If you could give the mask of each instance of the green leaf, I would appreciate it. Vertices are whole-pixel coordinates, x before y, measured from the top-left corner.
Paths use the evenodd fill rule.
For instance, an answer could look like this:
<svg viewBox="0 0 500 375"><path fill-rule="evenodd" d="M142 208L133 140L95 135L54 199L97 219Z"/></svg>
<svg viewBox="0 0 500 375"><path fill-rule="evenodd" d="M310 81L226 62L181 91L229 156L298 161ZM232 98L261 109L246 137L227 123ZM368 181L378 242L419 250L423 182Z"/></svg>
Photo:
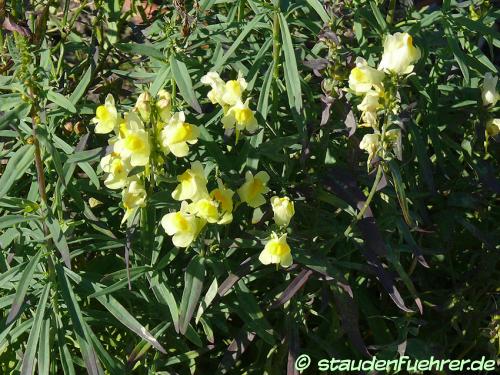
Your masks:
<svg viewBox="0 0 500 375"><path fill-rule="evenodd" d="M31 109L31 105L26 103L22 103L13 109L0 116L0 130L12 124L18 120L23 119L28 115Z"/></svg>
<svg viewBox="0 0 500 375"><path fill-rule="evenodd" d="M174 295L167 286L165 282L160 282L160 278L159 275L163 275L163 273L157 274L151 278L151 287L154 294L157 300L161 303L168 306L168 307L176 332L179 332L179 315L178 306ZM166 277L163 276L162 279L166 281Z"/></svg>
<svg viewBox="0 0 500 375"><path fill-rule="evenodd" d="M59 289L66 304L73 324L73 330L76 335L80 350L82 354L86 369L89 375L101 375L103 372L90 338L87 331L84 327L84 320L73 290L65 274L63 267L59 263L56 267Z"/></svg>
<svg viewBox="0 0 500 375"><path fill-rule="evenodd" d="M170 57L170 65L172 74L181 94L188 104L199 113L203 113L197 100L194 92L190 75L185 64L177 59L172 55Z"/></svg>
<svg viewBox="0 0 500 375"><path fill-rule="evenodd" d="M246 25L231 46L226 52L225 54L218 59L212 69L215 71L219 71L220 69L234 53L242 42L250 32L255 30L258 22L262 19L263 15L257 15L253 20L246 24Z"/></svg>
<svg viewBox="0 0 500 375"><path fill-rule="evenodd" d="M31 283L36 267L37 267L43 252L43 249L39 249L37 253L33 256L24 270L20 280L17 284L17 288L14 300L10 311L6 320L6 325L10 324L16 317L22 305L26 295L28 289Z"/></svg>
<svg viewBox="0 0 500 375"><path fill-rule="evenodd" d="M405 191L406 189L397 165L393 159L388 164L391 174L393 178L393 182L397 196L399 202L403 213L403 216L407 224L411 227L415 226L414 225L413 221L409 213L408 205Z"/></svg>
<svg viewBox="0 0 500 375"><path fill-rule="evenodd" d="M309 5L313 8L320 17L322 21L326 24L330 22L331 20L324 8L322 4L319 0L306 0Z"/></svg>
<svg viewBox="0 0 500 375"><path fill-rule="evenodd" d="M449 45L463 75L465 84L468 84L470 79L469 70L466 61L466 55L462 50L456 38L456 34L451 30L451 28L447 22L443 22L445 30L445 34L448 45Z"/></svg>
<svg viewBox="0 0 500 375"><path fill-rule="evenodd" d="M35 216L21 215L8 215L0 217L0 229L2 229L10 227L20 223L28 222L32 220L38 220L39 218Z"/></svg>
<svg viewBox="0 0 500 375"><path fill-rule="evenodd" d="M44 316L47 302L50 290L50 283L47 283L42 291L41 295L34 318L33 324L31 328L23 358L21 368L21 375L32 375L34 368L34 364L37 347L42 326L44 320Z"/></svg>
<svg viewBox="0 0 500 375"><path fill-rule="evenodd" d="M368 1L369 4L373 14L382 32L388 31L387 30L387 24L377 4L377 2L372 1Z"/></svg>
<svg viewBox="0 0 500 375"><path fill-rule="evenodd" d="M73 113L77 113L76 108L72 102L67 98L61 94L50 90L47 93L47 99L60 107Z"/></svg>
<svg viewBox="0 0 500 375"><path fill-rule="evenodd" d="M92 68L93 70L92 64L86 71L84 75L79 79L79 82L77 86L70 96L69 101L74 105L76 105L81 98L82 98L86 91L89 84L90 84L92 76Z"/></svg>
<svg viewBox="0 0 500 375"><path fill-rule="evenodd" d="M206 293L204 298L202 302L200 303L196 316L195 321L196 325L199 321L203 313L212 302L216 296L217 295L218 285L217 280L215 277L214 279Z"/></svg>
<svg viewBox="0 0 500 375"><path fill-rule="evenodd" d="M200 297L204 279L205 269L203 257L197 255L192 259L187 268L184 277L184 289L180 305L179 322L179 329L182 334L185 334L189 323Z"/></svg>
<svg viewBox="0 0 500 375"><path fill-rule="evenodd" d="M153 45L149 44L125 43L118 43L113 46L124 52L154 58L161 60L165 59L164 53L157 49Z"/></svg>
<svg viewBox="0 0 500 375"><path fill-rule="evenodd" d="M14 182L21 178L32 164L34 160L34 145L24 145L20 147L10 159L3 173L0 177L0 199L4 197L8 193Z"/></svg>
<svg viewBox="0 0 500 375"><path fill-rule="evenodd" d="M65 264L69 269L71 266L69 250L65 235L61 228L60 224L53 215L51 211L47 210L46 224L49 230L53 240L54 244L60 253Z"/></svg>
<svg viewBox="0 0 500 375"><path fill-rule="evenodd" d="M51 349L50 338L50 318L48 317L43 320L40 334L39 345L39 349L37 354L38 366L38 375L49 375L50 363L50 353Z"/></svg>
<svg viewBox="0 0 500 375"><path fill-rule="evenodd" d="M298 114L302 106L302 96L300 78L297 66L296 58L291 36L285 16L281 13L279 13L279 18L283 47L283 51L285 59L284 70L285 77L290 106L296 110Z"/></svg>

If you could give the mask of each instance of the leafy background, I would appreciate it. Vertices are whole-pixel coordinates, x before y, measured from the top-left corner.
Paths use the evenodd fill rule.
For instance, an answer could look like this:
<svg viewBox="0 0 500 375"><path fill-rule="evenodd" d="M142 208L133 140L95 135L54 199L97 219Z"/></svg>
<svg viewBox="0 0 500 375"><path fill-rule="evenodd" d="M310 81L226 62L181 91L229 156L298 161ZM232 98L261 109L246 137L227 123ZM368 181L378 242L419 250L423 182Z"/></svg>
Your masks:
<svg viewBox="0 0 500 375"><path fill-rule="evenodd" d="M498 73L500 34L495 23L500 14L495 2L295 1L177 1L163 3L130 1L0 1L0 214L0 372L10 374L236 373L294 374L293 362L299 353L307 353L315 360L325 357L360 358L370 355L392 359L403 353L413 358L495 358L499 353L498 282L498 144L493 138L485 150L484 124L499 108L483 109L479 87L486 72ZM271 190L294 198L297 212L288 237L296 263L285 271L263 266L256 259L269 232L266 223L271 208L266 206L263 219L253 226L251 209L239 208L238 219L196 250L176 250L156 221L176 203L169 197L174 185L167 177L148 200L149 220L139 226L122 228L118 195L104 188L97 162L106 152L106 139L94 134L90 120L108 92L114 95L122 110L132 108L139 93L146 88L154 95L162 87L176 94L176 106L187 111L189 121L202 127L201 139L189 159L203 161L207 169L217 168L235 190L243 181L243 170L266 170L271 176ZM362 220L353 220L374 179L366 170L366 155L357 147L365 129L357 129L355 99L342 91L357 55L375 63L381 53L384 34L399 31L409 31L424 54L413 75L401 85L403 141L403 160L392 164ZM224 79L235 78L239 70L245 76L262 131L237 142L220 127L220 112L208 100L199 79L210 70L219 71ZM170 178L185 170L189 161L169 159L166 166Z"/></svg>

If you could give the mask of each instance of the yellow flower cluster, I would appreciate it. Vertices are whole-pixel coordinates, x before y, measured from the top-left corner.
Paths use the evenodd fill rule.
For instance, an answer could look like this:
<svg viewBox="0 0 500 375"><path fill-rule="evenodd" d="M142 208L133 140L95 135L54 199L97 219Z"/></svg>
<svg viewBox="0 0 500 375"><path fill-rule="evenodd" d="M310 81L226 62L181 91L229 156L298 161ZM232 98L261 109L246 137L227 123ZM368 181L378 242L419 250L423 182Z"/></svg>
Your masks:
<svg viewBox="0 0 500 375"><path fill-rule="evenodd" d="M223 109L224 114L222 121L224 129L236 129L236 136L238 140L240 131L245 130L251 133L257 131L258 125L254 112L249 108L249 97L243 102L243 94L247 87L247 83L240 73L236 80L230 80L226 82L222 80L217 72L209 72L200 79L202 83L211 87L211 89L207 95L212 104L219 104Z"/></svg>
<svg viewBox="0 0 500 375"><path fill-rule="evenodd" d="M171 153L176 157L185 157L189 151L189 145L197 142L199 131L197 127L186 122L184 112L171 112L171 94L164 90L160 90L154 100L147 91L140 94L133 109L121 116L116 109L114 98L109 94L106 98L105 103L97 108L95 117L91 120L95 125L95 132L101 134L114 133L114 136L110 138L109 143L113 148L112 152L101 159L100 164L102 170L107 174L104 184L111 189L122 189L122 202L125 212L122 223L126 221L138 208L145 206L147 196L144 184L147 176L143 173L150 168L150 161L152 149L160 149L165 156Z"/></svg>
<svg viewBox="0 0 500 375"><path fill-rule="evenodd" d="M374 134L366 134L361 141L359 147L369 153L368 161L368 165L381 147L381 136L378 123L378 111L385 106L387 110L388 105L383 83L387 74L394 76L408 74L412 72L414 67L414 63L420 59L421 55L419 48L414 46L412 37L407 33L396 33L387 36L384 42L384 51L378 69L369 66L366 60L360 57L356 58L356 66L351 70L349 78L349 88L352 93L359 96L363 96L362 102L356 107L362 112L361 119L361 126L367 126L373 128ZM400 155L401 133L399 129L394 129L387 132L385 136L384 143L394 148L396 154ZM388 100L394 100L393 97Z"/></svg>

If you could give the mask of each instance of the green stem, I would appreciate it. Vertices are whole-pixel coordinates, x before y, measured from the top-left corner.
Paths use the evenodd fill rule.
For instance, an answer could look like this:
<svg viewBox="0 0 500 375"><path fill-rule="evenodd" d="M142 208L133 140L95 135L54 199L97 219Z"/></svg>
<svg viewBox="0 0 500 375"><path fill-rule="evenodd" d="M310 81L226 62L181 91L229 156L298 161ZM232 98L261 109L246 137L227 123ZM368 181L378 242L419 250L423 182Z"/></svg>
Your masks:
<svg viewBox="0 0 500 375"><path fill-rule="evenodd" d="M394 16L396 1L397 0L390 0L388 12L388 14L386 18L386 20L389 25L392 24Z"/></svg>

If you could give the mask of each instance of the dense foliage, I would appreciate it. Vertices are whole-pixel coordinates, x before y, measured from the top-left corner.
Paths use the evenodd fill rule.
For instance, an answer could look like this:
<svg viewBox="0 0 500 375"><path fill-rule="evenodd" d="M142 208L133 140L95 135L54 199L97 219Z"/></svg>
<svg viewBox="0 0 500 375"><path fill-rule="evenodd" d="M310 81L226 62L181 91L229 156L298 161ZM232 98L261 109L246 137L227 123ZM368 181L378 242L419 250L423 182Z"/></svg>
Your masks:
<svg viewBox="0 0 500 375"><path fill-rule="evenodd" d="M298 355L305 352L313 358L396 358L404 353L412 358L496 358L500 352L499 280L498 137L500 126L497 84L500 35L496 22L500 13L494 1L437 2L334 0L214 0L159 2L130 0L0 1L0 370L2 374L80 374L297 373L293 365Z"/></svg>

